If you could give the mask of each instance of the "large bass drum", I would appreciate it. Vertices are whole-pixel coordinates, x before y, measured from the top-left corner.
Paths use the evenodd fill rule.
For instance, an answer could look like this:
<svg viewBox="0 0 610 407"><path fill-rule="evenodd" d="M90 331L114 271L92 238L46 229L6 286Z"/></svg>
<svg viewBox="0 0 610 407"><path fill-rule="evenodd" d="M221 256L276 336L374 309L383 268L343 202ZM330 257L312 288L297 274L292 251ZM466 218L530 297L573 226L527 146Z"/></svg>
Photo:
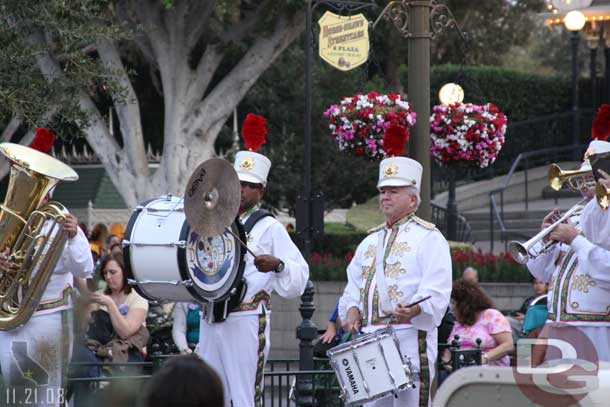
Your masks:
<svg viewBox="0 0 610 407"><path fill-rule="evenodd" d="M129 282L141 296L151 301L220 302L234 294L242 279L244 270L244 250L234 236L227 232L214 236L203 238L193 231L186 222L182 197L162 196L139 205L134 211L129 221L123 242L126 272ZM245 242L245 232L238 220L228 227Z"/></svg>

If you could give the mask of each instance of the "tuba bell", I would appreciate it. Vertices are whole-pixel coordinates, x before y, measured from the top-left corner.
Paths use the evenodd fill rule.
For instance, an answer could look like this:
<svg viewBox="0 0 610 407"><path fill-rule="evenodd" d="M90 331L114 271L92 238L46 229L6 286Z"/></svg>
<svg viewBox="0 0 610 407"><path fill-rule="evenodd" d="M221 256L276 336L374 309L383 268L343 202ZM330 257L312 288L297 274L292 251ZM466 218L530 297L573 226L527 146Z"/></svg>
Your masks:
<svg viewBox="0 0 610 407"><path fill-rule="evenodd" d="M18 144L8 143L0 143L0 152L10 161L11 169L8 187L4 202L0 207L0 251L9 250L9 267L0 267L0 331L15 329L25 324L38 307L45 289L57 262L61 255L68 237L62 226L68 210L61 204L56 202L44 203L45 197L60 181L76 181L79 175L71 168L57 159L33 149Z"/></svg>

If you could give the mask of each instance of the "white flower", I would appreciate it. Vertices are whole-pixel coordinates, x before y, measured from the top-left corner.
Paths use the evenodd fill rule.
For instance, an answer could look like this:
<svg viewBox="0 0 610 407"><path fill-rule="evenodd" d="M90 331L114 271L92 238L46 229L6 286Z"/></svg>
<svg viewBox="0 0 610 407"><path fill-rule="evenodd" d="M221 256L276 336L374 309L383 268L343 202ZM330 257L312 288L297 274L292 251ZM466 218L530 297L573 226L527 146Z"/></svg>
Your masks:
<svg viewBox="0 0 610 407"><path fill-rule="evenodd" d="M406 110L409 110L410 106L408 102L405 102L400 100L396 100L396 105Z"/></svg>

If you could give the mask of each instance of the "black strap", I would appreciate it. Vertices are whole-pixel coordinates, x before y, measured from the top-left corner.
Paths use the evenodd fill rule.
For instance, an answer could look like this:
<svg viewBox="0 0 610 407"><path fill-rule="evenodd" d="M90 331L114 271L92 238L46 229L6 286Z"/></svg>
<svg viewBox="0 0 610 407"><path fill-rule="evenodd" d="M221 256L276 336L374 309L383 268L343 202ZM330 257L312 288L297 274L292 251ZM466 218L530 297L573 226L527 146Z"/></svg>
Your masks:
<svg viewBox="0 0 610 407"><path fill-rule="evenodd" d="M257 211L250 215L244 225L244 230L246 234L250 233L250 232L257 222L264 218L268 216L274 217L274 215L270 212L264 209L258 209Z"/></svg>
<svg viewBox="0 0 610 407"><path fill-rule="evenodd" d="M245 279L242 280L237 287L236 293L228 298L218 303L213 303L212 308L213 318L213 322L220 322L224 321L230 312L241 304L242 301L245 296L247 289L247 285ZM249 233L258 221L268 216L274 217L272 213L263 209L259 209L251 214L244 225L244 232Z"/></svg>

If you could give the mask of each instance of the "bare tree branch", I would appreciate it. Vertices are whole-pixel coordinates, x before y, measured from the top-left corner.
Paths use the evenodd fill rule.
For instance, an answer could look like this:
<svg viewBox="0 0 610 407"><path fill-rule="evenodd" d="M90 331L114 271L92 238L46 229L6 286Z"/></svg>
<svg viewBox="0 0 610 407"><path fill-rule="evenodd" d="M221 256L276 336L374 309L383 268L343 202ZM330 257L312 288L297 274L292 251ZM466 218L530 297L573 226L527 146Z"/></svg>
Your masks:
<svg viewBox="0 0 610 407"><path fill-rule="evenodd" d="M262 17L264 16L267 9L272 2L271 0L265 0L259 4L259 6L254 10L248 12L240 23L233 26L231 30L223 33L220 37L220 39L223 44L227 44L233 42L238 42L242 40L252 33L257 27Z"/></svg>
<svg viewBox="0 0 610 407"><path fill-rule="evenodd" d="M186 43L187 49L191 50L197 43L199 39L208 27L208 22L213 14L215 8L216 0L209 0L207 1L198 1L194 4L190 2L190 9L188 13L188 16L185 22L185 32L188 33L186 37Z"/></svg>
<svg viewBox="0 0 610 407"><path fill-rule="evenodd" d="M21 120L16 117L13 117L9 123L4 129L2 133L1 138L2 142L10 142L14 134L18 129L21 124Z"/></svg>
<svg viewBox="0 0 610 407"><path fill-rule="evenodd" d="M304 28L305 23L304 12L298 12L290 18L284 17L279 17L271 36L258 38L238 64L231 70L205 99L185 118L182 131L188 133L205 126L205 132L212 128L220 129L236 104L240 101L262 73L292 41L297 38Z"/></svg>
<svg viewBox="0 0 610 407"><path fill-rule="evenodd" d="M109 134L107 126L95 104L85 92L81 91L79 95L79 104L81 109L89 115L90 125L85 129L87 141L104 165L108 174L128 205L137 205L137 190L138 184L135 180L135 174L131 172L124 154L115 140ZM38 53L35 57L40 70L43 75L49 82L63 78L63 72L57 62L48 52L44 51ZM38 47L44 43L44 35L39 32L34 32L27 37L33 46Z"/></svg>
<svg viewBox="0 0 610 407"><path fill-rule="evenodd" d="M138 30L134 35L133 39L137 46L143 54L145 59L153 66L157 67L157 62L155 58L153 49L148 38L144 32ZM115 9L118 20L125 25L129 25L135 27L139 26L139 21L132 16L133 12L129 7L126 0L116 1Z"/></svg>
<svg viewBox="0 0 610 407"><path fill-rule="evenodd" d="M103 63L114 72L116 73L119 86L126 91L126 98L118 98L113 94L114 105L119 119L123 141L129 160L130 165L134 167L134 173L140 175L147 176L149 172L147 162L144 144L140 116L140 109L138 99L121 60L119 53L115 45L110 41L106 39L102 39L97 42L99 55Z"/></svg>
<svg viewBox="0 0 610 407"><path fill-rule="evenodd" d="M190 83L187 89L185 105L190 109L194 107L201 99L213 76L220 64L224 56L223 53L219 51L219 46L210 44L207 47L198 64L196 69L190 74Z"/></svg>
<svg viewBox="0 0 610 407"><path fill-rule="evenodd" d="M149 74L153 86L159 95L163 95L163 88L162 84L159 79L158 74L158 70L153 64L149 65Z"/></svg>

